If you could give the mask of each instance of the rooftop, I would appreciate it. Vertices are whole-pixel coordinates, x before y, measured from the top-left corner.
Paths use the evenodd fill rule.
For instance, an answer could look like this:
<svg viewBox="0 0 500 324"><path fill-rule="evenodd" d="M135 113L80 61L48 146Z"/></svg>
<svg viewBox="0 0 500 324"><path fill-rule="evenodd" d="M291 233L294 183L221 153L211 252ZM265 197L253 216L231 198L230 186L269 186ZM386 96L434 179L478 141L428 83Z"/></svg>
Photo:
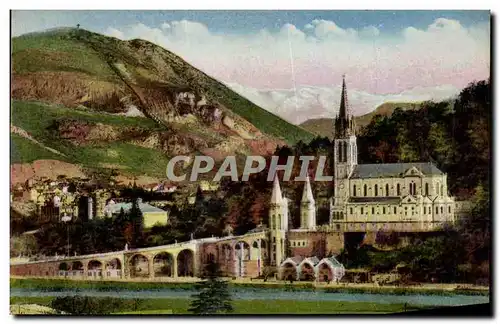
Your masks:
<svg viewBox="0 0 500 324"><path fill-rule="evenodd" d="M431 175L441 175L444 173L436 167L433 163L429 162L418 162L414 163L394 163L372 164L360 164L356 165L350 178L352 179L361 178L375 178L396 177L400 177L408 170L413 167L417 168L421 172L426 176Z"/></svg>
<svg viewBox="0 0 500 324"><path fill-rule="evenodd" d="M125 212L129 211L132 207L132 203L130 202L127 203L123 202L121 203L111 203L106 206L107 209L111 211L111 213L119 213L122 208L123 208ZM140 209L142 213L165 213L166 211L146 203L140 202L138 204Z"/></svg>

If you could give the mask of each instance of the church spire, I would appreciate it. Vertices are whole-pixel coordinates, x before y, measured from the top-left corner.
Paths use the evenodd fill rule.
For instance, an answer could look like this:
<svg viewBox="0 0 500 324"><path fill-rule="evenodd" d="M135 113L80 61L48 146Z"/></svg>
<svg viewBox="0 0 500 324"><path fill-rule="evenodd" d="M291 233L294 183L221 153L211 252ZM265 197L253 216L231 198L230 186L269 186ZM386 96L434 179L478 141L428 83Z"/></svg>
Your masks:
<svg viewBox="0 0 500 324"><path fill-rule="evenodd" d="M302 202L309 203L314 203L314 198L313 196L309 178L307 175L303 190L302 201Z"/></svg>
<svg viewBox="0 0 500 324"><path fill-rule="evenodd" d="M343 75L342 84L342 88L340 105L339 114L339 118L343 119L347 119L348 115L348 108L347 93L345 81L345 74Z"/></svg>
<svg viewBox="0 0 500 324"><path fill-rule="evenodd" d="M283 199L279 183L278 177L276 175L274 179L273 186L271 200L271 204L281 204Z"/></svg>
<svg viewBox="0 0 500 324"><path fill-rule="evenodd" d="M342 82L342 87L340 104L338 116L335 118L334 129L334 138L346 138L350 136L355 134L355 127L354 120L351 115L347 95L347 91L345 79L345 75L343 75Z"/></svg>

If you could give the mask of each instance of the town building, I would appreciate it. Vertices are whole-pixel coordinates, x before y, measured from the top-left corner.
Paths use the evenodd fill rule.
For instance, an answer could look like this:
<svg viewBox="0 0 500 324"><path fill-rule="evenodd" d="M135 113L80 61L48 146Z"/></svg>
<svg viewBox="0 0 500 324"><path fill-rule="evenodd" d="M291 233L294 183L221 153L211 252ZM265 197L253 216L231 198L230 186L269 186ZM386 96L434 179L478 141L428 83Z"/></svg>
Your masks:
<svg viewBox="0 0 500 324"><path fill-rule="evenodd" d="M158 208L147 203L142 202L142 199L138 199L138 206L143 216L143 224L144 228L150 228L156 225L166 225L168 222L168 211ZM112 217L118 215L121 211L123 209L125 213L129 212L132 207L132 202L123 202L115 203L114 200L110 200L103 210L106 217Z"/></svg>

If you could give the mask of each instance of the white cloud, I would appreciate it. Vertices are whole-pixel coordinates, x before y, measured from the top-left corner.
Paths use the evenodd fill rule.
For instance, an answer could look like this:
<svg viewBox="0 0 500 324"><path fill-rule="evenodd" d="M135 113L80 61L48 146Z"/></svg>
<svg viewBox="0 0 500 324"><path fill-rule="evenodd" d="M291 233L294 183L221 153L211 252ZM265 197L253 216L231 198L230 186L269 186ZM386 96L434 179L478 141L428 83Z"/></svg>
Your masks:
<svg viewBox="0 0 500 324"><path fill-rule="evenodd" d="M125 37L124 33L117 29L110 27L109 26L105 32L105 34L116 38L123 39Z"/></svg>
<svg viewBox="0 0 500 324"><path fill-rule="evenodd" d="M299 124L309 119L318 118L333 118L338 112L341 94L341 86L331 87L323 87L301 86L296 89L296 93L293 89L273 89L261 90L232 83L226 84L236 92L262 107L295 124ZM386 102L418 102L430 100L439 101L449 99L457 95L460 90L454 86L448 85L433 87L418 87L396 94L378 95L355 89L348 89L349 104L352 112L356 116L365 114L370 112L380 105Z"/></svg>
<svg viewBox="0 0 500 324"><path fill-rule="evenodd" d="M360 35L366 37L371 37L380 35L380 31L377 27L373 26L366 26L368 27L364 27L360 32Z"/></svg>
<svg viewBox="0 0 500 324"><path fill-rule="evenodd" d="M302 40L304 40L306 36L305 33L292 24L284 24L280 30L280 36L288 39L288 37L295 39Z"/></svg>
<svg viewBox="0 0 500 324"><path fill-rule="evenodd" d="M277 107L288 97L291 106L296 101L311 109L312 114L321 114L325 106L310 93L310 88L332 89L339 86L342 74L346 73L349 85L354 91L352 101L357 91L371 95L359 95L359 109L373 109L372 96L381 96L385 99L391 93L401 94L414 89L423 89L433 95L435 90L446 83L459 90L475 79L483 79L489 77L490 57L489 24L485 23L467 27L454 20L439 18L425 28L419 29L410 26L391 36L382 33L374 26L357 29L343 28L332 21L315 19L301 29L291 24L285 24L276 32L264 29L251 34L238 35L229 33L221 35L211 32L208 27L200 23L186 20L165 22L157 27L150 27L143 24L138 24L117 29L109 28L108 33L123 39L142 38L153 42L181 56L190 63L221 81L233 84L240 84L247 89L293 89L295 84L300 91L298 97L290 96L290 90L266 92L265 100L258 90L255 100L264 100L267 107ZM293 76L292 71L291 56L293 57ZM328 98L322 94L318 98ZM294 116L284 112L285 116Z"/></svg>
<svg viewBox="0 0 500 324"><path fill-rule="evenodd" d="M350 28L346 29L341 28L332 21L315 19L311 22L314 27L314 32L315 36L319 39L333 38L344 37L354 37L358 34L354 29Z"/></svg>

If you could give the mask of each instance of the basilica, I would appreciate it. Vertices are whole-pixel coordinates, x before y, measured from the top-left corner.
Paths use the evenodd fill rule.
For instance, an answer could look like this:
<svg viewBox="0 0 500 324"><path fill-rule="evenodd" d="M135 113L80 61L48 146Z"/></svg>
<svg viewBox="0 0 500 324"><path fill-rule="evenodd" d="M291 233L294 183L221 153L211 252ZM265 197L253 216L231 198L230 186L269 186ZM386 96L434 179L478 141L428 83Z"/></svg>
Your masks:
<svg viewBox="0 0 500 324"><path fill-rule="evenodd" d="M272 250L270 257L271 264L279 265L290 255L286 255L287 250L294 256L314 256L322 244L322 253L333 255L339 252L344 243L344 233L359 232L373 236L380 231L405 233L438 231L445 226L453 226L462 207L461 202L457 202L448 192L447 183L447 175L431 162L370 164L358 164L355 123L349 109L345 79L343 79L339 113L334 122L334 193L330 200L330 217L328 225L319 227L316 221L316 207L309 178L305 180L300 207L300 227L295 229L288 228L288 199L282 195L279 181L274 179L269 216L269 227Z"/></svg>

